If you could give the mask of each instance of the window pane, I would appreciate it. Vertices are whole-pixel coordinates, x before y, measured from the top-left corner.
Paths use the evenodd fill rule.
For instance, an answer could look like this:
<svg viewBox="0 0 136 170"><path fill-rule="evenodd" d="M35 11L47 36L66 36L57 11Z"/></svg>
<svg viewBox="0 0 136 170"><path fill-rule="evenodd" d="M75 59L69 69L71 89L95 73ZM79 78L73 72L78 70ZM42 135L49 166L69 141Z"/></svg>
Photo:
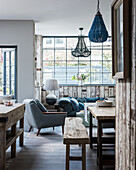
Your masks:
<svg viewBox="0 0 136 170"><path fill-rule="evenodd" d="M11 76L13 80L14 77L14 67L12 65L11 70Z"/></svg>
<svg viewBox="0 0 136 170"><path fill-rule="evenodd" d="M78 57L74 57L71 53L71 50L67 50L67 60L71 60L74 61L72 60L77 61L78 59Z"/></svg>
<svg viewBox="0 0 136 170"><path fill-rule="evenodd" d="M114 80L112 78L112 73L104 73L103 76L103 84L114 84Z"/></svg>
<svg viewBox="0 0 136 170"><path fill-rule="evenodd" d="M86 61L82 62L80 60L79 65L79 72L90 72L90 61Z"/></svg>
<svg viewBox="0 0 136 170"><path fill-rule="evenodd" d="M12 80L11 83L11 94L14 94L14 80Z"/></svg>
<svg viewBox="0 0 136 170"><path fill-rule="evenodd" d="M85 43L88 49L89 51L90 49L90 47L91 43L88 37L86 38L84 38Z"/></svg>
<svg viewBox="0 0 136 170"><path fill-rule="evenodd" d="M55 50L55 60L66 60L66 50Z"/></svg>
<svg viewBox="0 0 136 170"><path fill-rule="evenodd" d="M112 51L110 50L103 50L103 60L112 60Z"/></svg>
<svg viewBox="0 0 136 170"><path fill-rule="evenodd" d="M15 94L15 89L16 91L15 87L16 83L15 81L16 76L15 72L16 66L15 59L16 61L15 50L16 52L15 48L0 48L0 67L1 65L0 74L0 94L4 94L4 95L8 94L12 94L15 98L16 97ZM2 75L2 79L1 77Z"/></svg>
<svg viewBox="0 0 136 170"><path fill-rule="evenodd" d="M9 64L9 52L6 52L6 65L8 68Z"/></svg>
<svg viewBox="0 0 136 170"><path fill-rule="evenodd" d="M43 38L43 48L54 48L54 38Z"/></svg>
<svg viewBox="0 0 136 170"><path fill-rule="evenodd" d="M15 56L15 52L13 50L11 53L11 65L14 66L15 62L14 64L15 60L14 62Z"/></svg>
<svg viewBox="0 0 136 170"><path fill-rule="evenodd" d="M0 49L0 95L4 94L3 93L3 60L2 49Z"/></svg>
<svg viewBox="0 0 136 170"><path fill-rule="evenodd" d="M102 48L102 43L95 43L91 42L91 49L94 50L101 50Z"/></svg>
<svg viewBox="0 0 136 170"><path fill-rule="evenodd" d="M43 68L43 72L54 73L54 67L45 67L47 68Z"/></svg>
<svg viewBox="0 0 136 170"><path fill-rule="evenodd" d="M59 68L63 69L66 68L66 61L55 61L55 68L59 67Z"/></svg>
<svg viewBox="0 0 136 170"><path fill-rule="evenodd" d="M11 77L12 81L15 79L14 74L14 67L12 65L11 70Z"/></svg>
<svg viewBox="0 0 136 170"><path fill-rule="evenodd" d="M108 49L111 50L112 46L112 39L110 38L108 38L107 41L106 40L103 44L103 49L108 50Z"/></svg>
<svg viewBox="0 0 136 170"><path fill-rule="evenodd" d="M94 62L92 60L91 65L91 72L102 72L102 61L98 61Z"/></svg>
<svg viewBox="0 0 136 170"><path fill-rule="evenodd" d="M61 74L66 74L66 69L62 67L56 67L55 70L55 76L58 72L60 74L63 73ZM65 76L66 76L67 75L65 75Z"/></svg>
<svg viewBox="0 0 136 170"><path fill-rule="evenodd" d="M48 62L43 62L43 67L54 67L54 61L46 61Z"/></svg>
<svg viewBox="0 0 136 170"><path fill-rule="evenodd" d="M55 80L56 78L59 82L59 84L66 84L66 72L65 72L61 70L59 73L59 71L55 72Z"/></svg>
<svg viewBox="0 0 136 170"><path fill-rule="evenodd" d="M66 38L55 38L55 48L59 48L64 49L66 48Z"/></svg>
<svg viewBox="0 0 136 170"><path fill-rule="evenodd" d="M77 75L77 72L73 73L75 72L68 72L67 75L67 84L78 84L78 81L76 80L72 80L72 77L75 75Z"/></svg>
<svg viewBox="0 0 136 170"><path fill-rule="evenodd" d="M91 60L102 60L102 50L91 50Z"/></svg>
<svg viewBox="0 0 136 170"><path fill-rule="evenodd" d="M67 61L67 72L71 72L75 74L76 73L78 73L78 62L76 61L71 62L73 61Z"/></svg>
<svg viewBox="0 0 136 170"><path fill-rule="evenodd" d="M75 49L78 41L78 38L67 38L67 49L71 49L69 50L74 49Z"/></svg>
<svg viewBox="0 0 136 170"><path fill-rule="evenodd" d="M54 50L43 50L43 60L54 60Z"/></svg>
<svg viewBox="0 0 136 170"><path fill-rule="evenodd" d="M100 73L91 73L91 84L102 84L102 74Z"/></svg>
<svg viewBox="0 0 136 170"><path fill-rule="evenodd" d="M54 78L54 72L52 73L43 73L43 82L44 84L45 80L49 79Z"/></svg>
<svg viewBox="0 0 136 170"><path fill-rule="evenodd" d="M78 61L68 61L67 64L67 84L78 84L77 80L72 80L72 78L75 74L75 77L78 73Z"/></svg>
<svg viewBox="0 0 136 170"><path fill-rule="evenodd" d="M65 82L66 85L66 62L62 61L58 61L56 62L55 63L55 79L59 80L59 83L62 84Z"/></svg>
<svg viewBox="0 0 136 170"><path fill-rule="evenodd" d="M43 65L43 72L54 72L54 61L50 61L48 62L44 62Z"/></svg>
<svg viewBox="0 0 136 170"><path fill-rule="evenodd" d="M103 62L103 72L112 72L112 62L110 61L107 61Z"/></svg>
<svg viewBox="0 0 136 170"><path fill-rule="evenodd" d="M14 68L15 60L15 51L12 51L11 54L11 94L14 94L15 93L14 88L15 75L14 77L15 74L15 66Z"/></svg>

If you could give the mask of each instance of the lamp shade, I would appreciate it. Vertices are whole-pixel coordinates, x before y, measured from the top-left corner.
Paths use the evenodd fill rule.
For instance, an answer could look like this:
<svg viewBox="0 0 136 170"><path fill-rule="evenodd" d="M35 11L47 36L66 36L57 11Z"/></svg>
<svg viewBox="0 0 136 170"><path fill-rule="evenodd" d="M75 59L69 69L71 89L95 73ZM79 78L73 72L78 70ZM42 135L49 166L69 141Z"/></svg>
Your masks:
<svg viewBox="0 0 136 170"><path fill-rule="evenodd" d="M55 79L47 79L45 82L44 87L42 87L46 90L59 90L59 88L58 81Z"/></svg>
<svg viewBox="0 0 136 170"><path fill-rule="evenodd" d="M88 35L90 40L90 41L95 42L103 42L107 40L108 34L107 30L106 28L101 14L99 10L95 16L94 20Z"/></svg>

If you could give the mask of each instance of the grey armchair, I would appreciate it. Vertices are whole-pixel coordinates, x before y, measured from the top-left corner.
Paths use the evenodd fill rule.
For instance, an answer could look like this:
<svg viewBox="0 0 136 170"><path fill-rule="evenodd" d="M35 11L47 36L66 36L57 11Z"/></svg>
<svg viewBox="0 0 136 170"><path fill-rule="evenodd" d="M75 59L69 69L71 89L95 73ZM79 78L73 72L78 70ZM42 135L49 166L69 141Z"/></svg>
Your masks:
<svg viewBox="0 0 136 170"><path fill-rule="evenodd" d="M67 112L42 112L39 108L34 100L30 100L28 104L27 103L26 107L30 107L29 112L27 112L27 117L28 123L30 126L29 132L31 131L32 127L37 128L38 130L37 135L37 137L39 133L42 128L45 128L58 126L62 126L62 131L64 134L64 125L65 117L67 116Z"/></svg>

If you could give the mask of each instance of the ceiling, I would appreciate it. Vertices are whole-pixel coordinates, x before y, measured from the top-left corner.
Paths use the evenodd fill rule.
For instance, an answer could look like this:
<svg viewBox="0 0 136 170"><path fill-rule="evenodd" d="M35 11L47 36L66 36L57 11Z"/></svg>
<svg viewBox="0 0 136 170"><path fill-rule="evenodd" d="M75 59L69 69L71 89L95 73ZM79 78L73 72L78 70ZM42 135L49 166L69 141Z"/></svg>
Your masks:
<svg viewBox="0 0 136 170"><path fill-rule="evenodd" d="M79 34L79 30L78 32L79 27L83 27L84 28L83 35L87 35L90 28L93 20L96 13L97 0L11 0L0 0L2 1L0 7L0 19L3 20L34 20L35 22L35 32L36 34L45 35L75 35ZM111 34L111 4L113 0L100 0L100 10L102 14L106 26L110 36Z"/></svg>

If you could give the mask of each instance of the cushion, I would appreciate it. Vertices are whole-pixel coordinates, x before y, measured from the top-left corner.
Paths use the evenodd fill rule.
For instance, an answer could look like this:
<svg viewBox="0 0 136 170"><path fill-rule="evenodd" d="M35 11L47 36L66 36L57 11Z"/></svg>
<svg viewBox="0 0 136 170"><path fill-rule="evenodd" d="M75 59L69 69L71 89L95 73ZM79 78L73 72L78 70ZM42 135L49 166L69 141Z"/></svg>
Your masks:
<svg viewBox="0 0 136 170"><path fill-rule="evenodd" d="M64 111L68 113L73 111L72 102L71 104L70 98L62 97L64 98L61 98L58 102L59 107L62 108L63 108Z"/></svg>
<svg viewBox="0 0 136 170"><path fill-rule="evenodd" d="M84 104L80 102L79 103L79 108L80 110L84 110Z"/></svg>
<svg viewBox="0 0 136 170"><path fill-rule="evenodd" d="M48 112L48 111L45 107L38 99L34 99L34 100L38 107L42 112Z"/></svg>
<svg viewBox="0 0 136 170"><path fill-rule="evenodd" d="M100 99L100 97L90 98L85 97L87 103L88 102L95 102Z"/></svg>
<svg viewBox="0 0 136 170"><path fill-rule="evenodd" d="M70 102L70 97L63 97L65 98L60 98L59 102L63 102L61 101L65 102L69 102L70 104L71 100Z"/></svg>
<svg viewBox="0 0 136 170"><path fill-rule="evenodd" d="M78 102L85 103L86 101L86 99L84 98L78 97L74 97Z"/></svg>
<svg viewBox="0 0 136 170"><path fill-rule="evenodd" d="M70 99L70 100L72 104L73 110L75 111L79 111L80 109L79 108L79 104L77 100L73 98Z"/></svg>
<svg viewBox="0 0 136 170"><path fill-rule="evenodd" d="M105 100L105 98L101 98L98 100L102 100L100 101Z"/></svg>

